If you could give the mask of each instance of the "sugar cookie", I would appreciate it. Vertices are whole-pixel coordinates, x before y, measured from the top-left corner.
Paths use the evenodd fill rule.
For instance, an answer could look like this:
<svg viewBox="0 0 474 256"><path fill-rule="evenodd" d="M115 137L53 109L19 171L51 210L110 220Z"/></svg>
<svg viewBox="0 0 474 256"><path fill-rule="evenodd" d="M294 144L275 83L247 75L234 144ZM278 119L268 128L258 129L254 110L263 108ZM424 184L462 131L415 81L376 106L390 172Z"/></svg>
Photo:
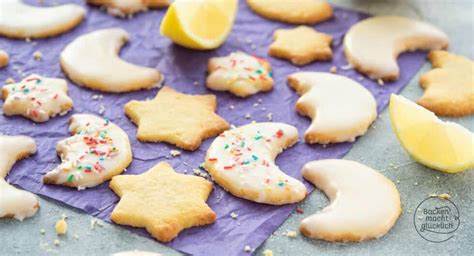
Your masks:
<svg viewBox="0 0 474 256"><path fill-rule="evenodd" d="M8 217L12 217L19 220L35 215L39 207L39 203L37 197L31 193L23 190L18 189L8 183L5 178L17 160L24 158L36 152L36 144L33 139L25 136L10 136L0 135L0 214L0 218Z"/></svg>
<svg viewBox="0 0 474 256"><path fill-rule="evenodd" d="M61 158L61 163L54 169L46 174L43 178L44 183L49 184L55 184L82 189L96 186L118 174L122 173L132 160L132 154L130 142L128 136L120 127L106 119L87 114L76 114L71 117L69 130L73 136L58 142L56 149L58 154Z"/></svg>
<svg viewBox="0 0 474 256"><path fill-rule="evenodd" d="M216 219L216 215L206 203L208 197L212 190L212 183L203 178L190 175L178 174L173 169L167 162L161 162L145 173L138 175L122 175L114 177L110 183L110 188L121 198L111 215L112 221L118 224L136 227L144 227L153 237L162 242L167 242L173 239L183 230L192 227L205 225L213 223Z"/></svg>
<svg viewBox="0 0 474 256"><path fill-rule="evenodd" d="M304 65L318 60L323 61L332 60L332 52L331 48L332 36L324 33L321 33L310 27L306 26L300 26L293 29L279 29L275 31L273 36L274 42L270 45L268 53L272 56L279 58L286 59L297 65Z"/></svg>
<svg viewBox="0 0 474 256"><path fill-rule="evenodd" d="M468 115L474 113L474 62L471 60L462 56L449 53L445 51L433 51L429 53L428 57L434 69L424 74L420 80L420 84L425 90L424 94L417 102L417 103L439 115L446 116L459 116Z"/></svg>
<svg viewBox="0 0 474 256"><path fill-rule="evenodd" d="M32 74L24 79L20 82L6 85L2 88L2 98L5 102L3 106L3 113L10 116L17 115L21 115L36 122L45 122L54 116L67 113L73 107L73 101L67 94L67 81L62 79L50 78L43 77L36 74Z"/></svg>
<svg viewBox="0 0 474 256"><path fill-rule="evenodd" d="M216 97L213 95L188 95L177 92L171 88L166 86L161 89L153 100L145 101L130 101L125 106L125 114L138 126L137 137L140 141L151 142L166 142L186 150L196 150L204 139L215 136L228 129L229 125L226 121L215 113L216 109Z"/></svg>
<svg viewBox="0 0 474 256"><path fill-rule="evenodd" d="M221 91L228 91L240 97L246 97L257 93L261 91L270 91L273 87L272 71L270 63L264 59L249 55L242 52L235 52L225 57L219 57L211 58L208 65L209 76L207 78L207 87L214 90Z"/></svg>
<svg viewBox="0 0 474 256"><path fill-rule="evenodd" d="M274 0L246 0L251 9L258 14L269 19L296 24L315 24L327 20L332 17L333 13L332 7L325 0L294 0L290 1Z"/></svg>
<svg viewBox="0 0 474 256"><path fill-rule="evenodd" d="M1 35L13 38L42 38L55 36L66 32L74 28L84 19L86 12L84 8L79 5L73 4L66 4L57 6L45 7L36 7L25 4L20 0L0 0L0 35Z"/></svg>
<svg viewBox="0 0 474 256"><path fill-rule="evenodd" d="M365 19L352 26L346 34L344 38L344 51L348 62L360 72L367 75L372 79L395 80L399 79L399 68L397 64L397 56L401 53L407 51L412 51L420 49L428 50L443 49L448 47L448 37L440 30L428 23L403 17L393 16L378 16Z"/></svg>
<svg viewBox="0 0 474 256"><path fill-rule="evenodd" d="M9 56L5 51L1 50L0 51L0 68L2 68L8 65L9 61Z"/></svg>
<svg viewBox="0 0 474 256"><path fill-rule="evenodd" d="M171 0L106 0L108 1L100 0L87 0L87 4L102 6L106 8L107 12L112 15L122 17L126 17L127 15L131 15L138 12L145 11L149 8L159 8L166 7L170 4Z"/></svg>
<svg viewBox="0 0 474 256"><path fill-rule="evenodd" d="M362 164L353 161L337 159L331 159L309 162L303 168L303 176L326 194L331 203L319 212L302 220L300 230L304 235L314 239L322 239L328 241L363 241L380 237L386 234L393 226L401 213L400 198L399 192L393 182L378 172Z"/></svg>
<svg viewBox="0 0 474 256"><path fill-rule="evenodd" d="M298 139L298 133L295 127L282 123L254 123L224 132L216 138L208 149L205 162L205 167L214 180L226 190L238 197L244 198L255 202L279 205L298 202L305 198L306 192L306 188L302 182L283 173L275 163L275 157L285 149L295 144Z"/></svg>
<svg viewBox="0 0 474 256"><path fill-rule="evenodd" d="M305 133L305 141L308 143L318 143L322 144L354 141L356 137L365 134L368 128L377 116L377 104L372 94L364 87L355 81L343 76L329 73L315 72L300 72L289 75L288 79L289 84L301 97L296 104L296 108L299 113L312 119L312 123Z"/></svg>
<svg viewBox="0 0 474 256"><path fill-rule="evenodd" d="M95 90L110 92L126 92L143 89L149 89L159 86L163 78L159 71L155 69L136 65L124 61L117 55L121 48L128 40L128 33L124 30L120 28L109 28L95 31L81 36L77 38L66 47L60 55L60 61L62 69L71 80L77 84Z"/></svg>

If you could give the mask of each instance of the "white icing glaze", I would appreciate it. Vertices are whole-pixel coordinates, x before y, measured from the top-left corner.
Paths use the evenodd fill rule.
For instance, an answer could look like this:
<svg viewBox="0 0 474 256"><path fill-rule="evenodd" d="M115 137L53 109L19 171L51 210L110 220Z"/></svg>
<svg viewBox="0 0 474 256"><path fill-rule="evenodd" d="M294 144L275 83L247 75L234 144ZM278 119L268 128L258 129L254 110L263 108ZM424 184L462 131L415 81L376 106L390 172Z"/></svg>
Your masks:
<svg viewBox="0 0 474 256"><path fill-rule="evenodd" d="M109 121L93 115L83 114L77 114L72 116L69 129L73 136L63 140L58 143L56 149L61 158L61 164L44 176L44 182L49 183L75 187L79 189L96 186L116 175L120 174L132 162L132 155L130 143L127 134L119 127Z"/></svg>
<svg viewBox="0 0 474 256"><path fill-rule="evenodd" d="M77 38L66 47L61 54L60 58L61 66L70 79L82 86L97 90L111 92L123 92L142 89L147 89L155 87L160 84L162 77L159 71L155 69L136 65L124 61L117 55L124 43L128 41L128 33L124 30L120 28L110 28L92 32L81 36Z"/></svg>
<svg viewBox="0 0 474 256"><path fill-rule="evenodd" d="M281 204L294 203L304 199L306 192L306 187L299 181L283 173L275 163L275 157L286 148L291 146L298 141L298 134L295 127L282 123L254 123L234 129L226 131L217 137L208 149L205 162L205 167L217 183L234 195L240 197L257 202L280 205Z"/></svg>
<svg viewBox="0 0 474 256"><path fill-rule="evenodd" d="M122 252L115 253L111 256L162 256L161 254L152 252L142 251L126 251Z"/></svg>
<svg viewBox="0 0 474 256"><path fill-rule="evenodd" d="M73 104L72 99L67 96L67 80L51 78L45 78L35 74L34 74L27 77L18 83L5 85L2 89L2 93L5 100L3 107L4 113L8 115L21 115L36 122L45 122L56 115L65 113L70 110Z"/></svg>
<svg viewBox="0 0 474 256"><path fill-rule="evenodd" d="M74 4L66 4L57 6L45 7L37 7L26 5L20 0L0 0L0 34L5 34L8 36L19 38L33 38L51 36L59 34L75 26L82 20L85 15L85 9L78 5Z"/></svg>
<svg viewBox="0 0 474 256"><path fill-rule="evenodd" d="M299 72L289 76L289 85L296 90L298 94L303 96L297 102L297 109L303 115L308 116L312 119L312 123L305 133L305 138L308 143L320 143L324 144L328 143L339 142L354 141L356 137L365 134L369 126L377 117L377 107L376 102L372 94L364 87L360 84L346 77L329 73L313 72Z"/></svg>
<svg viewBox="0 0 474 256"><path fill-rule="evenodd" d="M353 161L336 159L309 162L303 168L303 176L329 197L331 203L319 212L302 220L300 228L303 234L315 239L322 239L330 241L361 241L380 237L387 233L395 223L401 212L399 192L393 182L378 172L362 164Z"/></svg>
<svg viewBox="0 0 474 256"><path fill-rule="evenodd" d="M448 37L440 30L428 23L403 17L393 16L379 16L365 19L352 26L346 34L344 38L344 49L348 60L350 64L373 79L397 79L399 75L399 69L396 58L402 52L409 50L423 49L430 50L446 48L448 44Z"/></svg>
<svg viewBox="0 0 474 256"><path fill-rule="evenodd" d="M214 90L221 91L229 91L238 96L245 97L259 92L260 91L267 91L272 89L273 81L271 67L267 61L247 54L242 52L235 52L225 57L221 57L211 58L209 62L209 75L207 79L207 87Z"/></svg>
<svg viewBox="0 0 474 256"><path fill-rule="evenodd" d="M17 160L35 153L36 151L36 142L31 138L23 136L10 136L0 135L0 218L7 217L12 217L20 220L35 215L39 207L39 203L37 197L31 193L23 190L19 190L6 182L5 178Z"/></svg>

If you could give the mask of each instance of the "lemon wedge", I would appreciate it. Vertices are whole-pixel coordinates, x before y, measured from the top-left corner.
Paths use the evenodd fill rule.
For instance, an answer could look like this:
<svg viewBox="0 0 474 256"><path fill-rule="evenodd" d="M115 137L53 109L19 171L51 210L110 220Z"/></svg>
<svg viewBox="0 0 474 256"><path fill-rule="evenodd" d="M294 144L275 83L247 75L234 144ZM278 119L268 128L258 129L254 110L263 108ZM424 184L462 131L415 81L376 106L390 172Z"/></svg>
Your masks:
<svg viewBox="0 0 474 256"><path fill-rule="evenodd" d="M200 50L205 50L217 48L224 43L232 28L235 18L237 12L238 0L177 0L172 3L164 17L161 24L160 29L161 34L170 38L175 43L188 48Z"/></svg>
<svg viewBox="0 0 474 256"><path fill-rule="evenodd" d="M437 118L434 113L401 96L392 94L390 101L390 115L393 128L400 142L409 155L416 161L430 168L445 172L452 173L459 172L474 168L474 134L467 129L453 122L444 122Z"/></svg>

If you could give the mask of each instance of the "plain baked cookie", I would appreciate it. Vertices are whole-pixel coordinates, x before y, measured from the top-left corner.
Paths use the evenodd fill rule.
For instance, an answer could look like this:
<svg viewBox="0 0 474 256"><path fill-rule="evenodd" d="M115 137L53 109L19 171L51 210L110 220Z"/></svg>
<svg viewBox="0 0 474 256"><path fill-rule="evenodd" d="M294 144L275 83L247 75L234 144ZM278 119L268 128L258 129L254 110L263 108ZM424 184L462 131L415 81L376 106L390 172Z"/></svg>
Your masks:
<svg viewBox="0 0 474 256"><path fill-rule="evenodd" d="M448 38L445 33L428 23L403 17L395 16L376 16L361 21L353 25L346 34L344 38L344 50L346 58L350 65L359 71L372 79L395 80L399 79L399 68L397 62L397 56L402 52L422 49L427 50L443 49L448 47Z"/></svg>
<svg viewBox="0 0 474 256"><path fill-rule="evenodd" d="M46 174L43 178L44 183L61 185L81 189L93 187L98 185L118 174L122 173L127 166L132 162L132 154L130 142L128 136L120 127L106 119L87 114L76 114L71 117L69 129L72 136L66 139L59 141L56 147L56 151L61 158L61 163L54 169Z"/></svg>
<svg viewBox="0 0 474 256"><path fill-rule="evenodd" d="M20 190L9 184L5 179L15 162L36 152L36 143L32 138L24 136L6 136L0 134L0 218L8 217L12 217L19 220L35 215L39 207L39 203L37 197L31 193L23 190Z"/></svg>
<svg viewBox="0 0 474 256"><path fill-rule="evenodd" d="M120 28L111 28L94 31L78 37L63 50L60 56L60 63L63 70L70 79L77 84L95 90L118 93L153 88L158 86L162 83L163 78L159 71L152 68L140 66L123 61L118 55L121 48L128 40L128 33L124 30Z"/></svg>
<svg viewBox="0 0 474 256"><path fill-rule="evenodd" d="M333 14L332 7L325 0L280 0L246 0L251 9L258 14L269 19L296 24L313 24L321 22L331 18Z"/></svg>
<svg viewBox="0 0 474 256"><path fill-rule="evenodd" d="M285 149L295 144L298 139L298 133L295 127L282 123L253 123L224 132L215 139L207 151L205 162L205 168L216 182L226 190L235 196L247 199L255 202L279 205L298 202L305 198L306 194L306 187L298 180L285 174L279 168L275 163L275 157Z"/></svg>
<svg viewBox="0 0 474 256"><path fill-rule="evenodd" d="M122 175L114 177L110 183L110 188L121 198L111 215L112 221L118 224L136 227L144 227L153 237L162 242L168 242L175 238L182 230L193 227L211 224L216 220L216 215L206 203L207 199L213 188L212 183L201 177L176 173L168 163L162 161L145 173L138 175Z"/></svg>
<svg viewBox="0 0 474 256"><path fill-rule="evenodd" d="M417 102L417 103L439 115L446 116L459 116L468 115L474 113L474 62L466 57L449 53L445 51L431 51L428 56L433 68L434 69L421 76L420 84L425 90L424 94Z"/></svg>
<svg viewBox="0 0 474 256"><path fill-rule="evenodd" d="M73 4L69 4L47 7L36 7L25 4L20 0L0 0L0 35L1 35L13 38L42 38L55 36L67 32L75 27L84 19L86 12L84 8L79 5Z"/></svg>
<svg viewBox="0 0 474 256"><path fill-rule="evenodd" d="M0 51L0 69L8 65L9 61L9 56L5 51L1 50Z"/></svg>
<svg viewBox="0 0 474 256"><path fill-rule="evenodd" d="M296 109L301 115L310 117L312 120L310 127L305 131L305 141L308 143L318 143L323 144L345 142L353 142L359 136L365 134L371 124L377 118L377 104L372 94L363 86L357 82L349 78L339 75L329 73L315 72L300 72L289 75L288 80L289 86L293 88L301 96L296 104Z"/></svg>
<svg viewBox="0 0 474 256"><path fill-rule="evenodd" d="M115 16L124 17L138 12L145 11L149 8L161 8L169 6L172 0L87 0L88 4L96 5L105 7L108 13Z"/></svg>
<svg viewBox="0 0 474 256"><path fill-rule="evenodd" d="M328 241L363 241L382 237L393 227L402 211L399 192L393 182L378 172L362 164L353 161L337 159L330 159L310 162L303 167L303 176L312 183L320 190L325 193L331 203L319 212L302 220L300 230L304 235L314 239L322 239Z"/></svg>
<svg viewBox="0 0 474 256"><path fill-rule="evenodd" d="M129 102L125 105L125 114L138 126L137 137L140 141L147 142L165 142L173 144L182 149L193 151L198 149L204 139L215 136L228 129L229 125L225 120L215 113L217 105L215 95L189 95L180 93L169 87L165 86L158 93L154 99L145 101L138 101L134 100Z"/></svg>
<svg viewBox="0 0 474 256"><path fill-rule="evenodd" d="M20 115L37 122L46 122L52 117L65 114L73 107L73 101L67 94L68 88L66 80L62 79L42 77L36 74L32 74L18 83L9 84L4 86L1 91L4 102L3 109L4 114L9 116Z"/></svg>
<svg viewBox="0 0 474 256"><path fill-rule="evenodd" d="M207 77L206 84L208 88L219 91L228 91L240 97L246 97L257 93L261 91L269 91L273 88L272 69L270 63L264 59L249 55L242 52L234 52L227 56L223 57L214 57L209 60L208 67L209 76Z"/></svg>
<svg viewBox="0 0 474 256"><path fill-rule="evenodd" d="M306 26L300 26L293 29L279 29L275 31L273 36L274 41L270 46L268 51L269 55L291 61L294 65L304 65L317 60L320 61L327 61L332 59L332 52L331 48L332 36L327 34L321 33L310 27Z"/></svg>

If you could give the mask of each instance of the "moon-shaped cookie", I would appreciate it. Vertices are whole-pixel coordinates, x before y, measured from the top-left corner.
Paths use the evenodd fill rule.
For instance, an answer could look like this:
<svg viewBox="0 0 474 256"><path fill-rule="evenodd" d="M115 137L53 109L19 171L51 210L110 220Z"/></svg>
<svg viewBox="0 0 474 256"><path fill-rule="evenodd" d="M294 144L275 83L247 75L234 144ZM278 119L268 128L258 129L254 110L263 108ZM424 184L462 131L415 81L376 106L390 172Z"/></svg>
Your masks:
<svg viewBox="0 0 474 256"><path fill-rule="evenodd" d="M397 80L399 76L399 68L397 64L397 56L401 53L407 51L412 51L420 49L429 50L443 49L448 47L448 38L445 33L428 23L403 17L393 16L377 16L360 21L351 27L344 37L344 49L346 57L349 63L360 72L365 74L372 79Z"/></svg>
<svg viewBox="0 0 474 256"><path fill-rule="evenodd" d="M39 207L39 203L37 197L31 193L23 190L20 190L9 184L5 179L8 173L17 160L28 156L36 152L36 144L33 139L25 136L10 136L0 135L0 218L7 217L12 217L19 220L35 215Z"/></svg>
<svg viewBox="0 0 474 256"><path fill-rule="evenodd" d="M118 28L110 28L96 31L80 36L67 46L60 55L60 63L63 70L71 80L77 84L91 89L108 92L125 92L143 89L149 89L158 86L162 80L162 76L158 70L151 68L135 65L124 61L117 55L121 48L128 40L128 35L125 30Z"/></svg>
<svg viewBox="0 0 474 256"><path fill-rule="evenodd" d="M115 124L96 116L87 114L77 114L72 116L70 123L69 130L73 136L58 142L56 149L58 154L61 158L61 163L54 169L46 174L43 178L44 183L62 185L70 187L76 187L80 189L96 186L118 174L122 173L132 160L132 154L130 142L126 133L119 127Z"/></svg>
<svg viewBox="0 0 474 256"><path fill-rule="evenodd" d="M336 159L309 162L303 168L303 176L326 194L330 200L331 204L319 212L301 220L300 231L305 235L314 239L321 239L329 241L362 241L380 237L386 234L395 223L401 213L399 192L393 182L378 172L362 164L353 161Z"/></svg>
<svg viewBox="0 0 474 256"><path fill-rule="evenodd" d="M303 183L283 173L275 163L276 156L284 150L297 142L298 138L298 133L295 127L282 123L253 123L230 130L226 131L217 137L208 149L205 161L205 167L215 181L225 189L234 195L243 198L256 202L278 205L297 202L303 200L306 194L306 188Z"/></svg>
<svg viewBox="0 0 474 256"><path fill-rule="evenodd" d="M54 36L61 34L70 30L77 26L81 22L85 16L85 9L78 5L74 4L67 4L49 7L36 7L25 4L20 0L0 0L0 35L2 35L13 38L42 38Z"/></svg>
<svg viewBox="0 0 474 256"><path fill-rule="evenodd" d="M296 108L299 113L312 119L312 123L305 133L305 141L308 143L320 143L322 144L354 141L356 137L365 134L368 128L377 116L377 107L376 102L372 94L360 84L349 78L342 76L329 73L315 72L299 72L290 75L288 78L289 86L296 90L299 95L302 95L296 104Z"/></svg>

